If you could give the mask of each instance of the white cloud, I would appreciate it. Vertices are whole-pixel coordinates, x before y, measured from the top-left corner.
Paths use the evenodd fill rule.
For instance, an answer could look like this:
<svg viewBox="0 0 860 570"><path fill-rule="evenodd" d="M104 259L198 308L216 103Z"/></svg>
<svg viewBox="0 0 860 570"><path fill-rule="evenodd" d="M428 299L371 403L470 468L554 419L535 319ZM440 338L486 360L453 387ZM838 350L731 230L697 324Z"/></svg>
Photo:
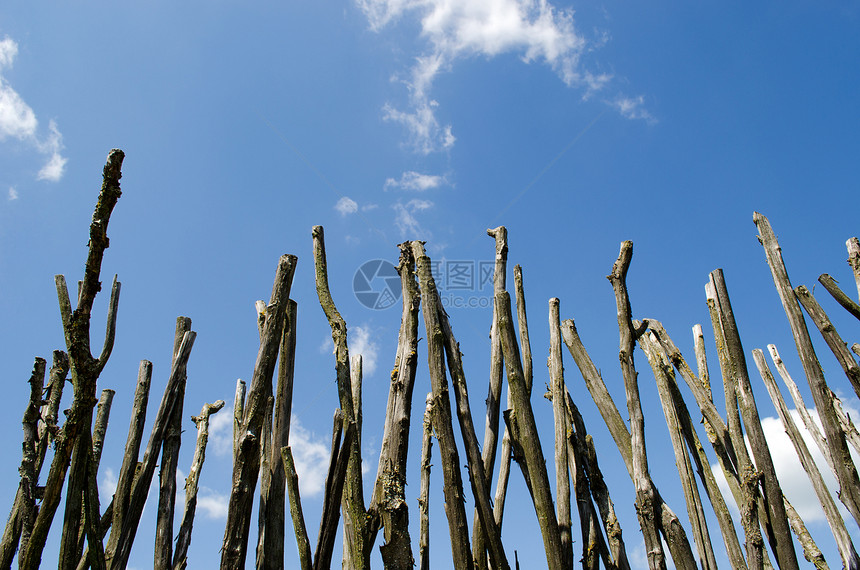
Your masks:
<svg viewBox="0 0 860 570"><path fill-rule="evenodd" d="M805 522L822 521L826 520L819 502L806 473L800 466L800 461L780 419L776 417L764 417L761 422L779 482L783 492ZM799 413L795 408L790 413L804 440L827 486L833 494L838 488L837 483L825 459L804 425ZM711 466L724 497L737 516L738 512L722 471L717 463ZM810 408L809 413L820 428L820 421L815 410ZM844 516L848 513L837 500L838 505ZM857 412L851 410L852 416Z"/></svg>
<svg viewBox="0 0 860 570"><path fill-rule="evenodd" d="M99 502L105 507L111 500L116 491L118 481L117 476L113 469L108 467L104 470L104 474L99 485ZM2 63L2 55L0 55L0 63Z"/></svg>
<svg viewBox="0 0 860 570"><path fill-rule="evenodd" d="M62 176L67 159L59 153L63 148L61 135L54 121L50 122L48 136L42 141L37 134L38 121L33 110L0 74L0 142L12 137L34 148L41 154L49 156L36 179L57 182ZM17 42L6 36L0 43L0 72L11 67L18 52Z"/></svg>
<svg viewBox="0 0 860 570"><path fill-rule="evenodd" d="M219 413L210 416L209 425L209 438L207 450L211 449L218 456L223 457L232 455L233 451L233 419L234 415L233 406L225 408Z"/></svg>
<svg viewBox="0 0 860 570"><path fill-rule="evenodd" d="M339 199L334 208L337 211L344 217L350 214L356 213L358 211L358 207L357 203L353 200L347 197L343 197Z"/></svg>
<svg viewBox="0 0 860 570"><path fill-rule="evenodd" d="M221 494L205 487L201 487L198 492L197 501L197 509L203 512L210 519L222 520L226 519L228 510L229 499L228 495Z"/></svg>
<svg viewBox="0 0 860 570"><path fill-rule="evenodd" d="M430 232L422 227L415 216L415 212L425 210L433 206L433 201L413 199L405 204L398 202L391 207L395 210L395 224L398 228L403 238L409 237L411 239L425 239L430 237Z"/></svg>
<svg viewBox="0 0 860 570"><path fill-rule="evenodd" d="M644 102L644 97L641 95L633 98L625 96L619 96L610 104L617 109L621 115L629 119L640 119L650 123L656 122L656 119L645 109Z"/></svg>
<svg viewBox="0 0 860 570"><path fill-rule="evenodd" d="M45 153L50 153L50 157L36 177L40 180L46 180L55 182L60 180L64 172L65 165L68 159L60 155L60 151L64 148L62 142L62 136L57 127L55 121L51 120L49 124L49 135L46 141L39 145Z"/></svg>
<svg viewBox="0 0 860 570"><path fill-rule="evenodd" d="M435 188L448 183L447 179L443 176L437 175L422 174L414 171L407 171L402 174L400 179L389 178L385 181L384 190L393 189L413 190L420 192Z"/></svg>
<svg viewBox="0 0 860 570"><path fill-rule="evenodd" d="M410 111L400 111L387 104L384 109L385 118L403 124L409 131L416 150L425 153L451 148L455 140L450 125L441 126L435 115L437 104L429 95L434 79L443 71L449 70L457 59L480 56L488 58L507 53L518 54L525 63L540 61L552 68L566 85L585 88L587 93L601 88L609 79L608 75L594 75L581 69L580 57L589 47L588 43L575 28L572 9L558 9L545 0L356 0L373 30L379 31L390 23L410 14L415 14L420 21L420 37L428 43L424 54L416 58L408 79L403 79L410 92Z"/></svg>
<svg viewBox="0 0 860 570"><path fill-rule="evenodd" d="M18 193L15 187L9 187L8 194L8 199L11 201L17 200L19 197Z"/></svg>
<svg viewBox="0 0 860 570"><path fill-rule="evenodd" d="M303 498L318 495L324 490L325 480L330 459L330 449L325 437L313 433L302 426L297 416L293 415L290 430L290 446L299 480L300 493Z"/></svg>
<svg viewBox="0 0 860 570"><path fill-rule="evenodd" d="M362 358L362 368L363 376L368 376L373 375L377 366L379 347L377 343L371 338L371 331L368 325L352 327L349 332L349 349L350 357L353 358L361 354Z"/></svg>

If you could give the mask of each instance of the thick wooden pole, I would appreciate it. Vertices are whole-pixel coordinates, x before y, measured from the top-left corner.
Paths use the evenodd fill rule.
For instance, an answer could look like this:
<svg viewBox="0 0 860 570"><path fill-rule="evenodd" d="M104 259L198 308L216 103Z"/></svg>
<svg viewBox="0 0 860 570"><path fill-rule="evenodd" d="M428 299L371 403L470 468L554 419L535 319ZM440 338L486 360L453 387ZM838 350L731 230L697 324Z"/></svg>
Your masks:
<svg viewBox="0 0 860 570"><path fill-rule="evenodd" d="M426 331L428 359L433 396L432 411L432 424L438 440L444 480L445 511L448 519L454 567L458 569L468 568L473 564L469 540L468 525L465 511L462 478L460 472L460 461L453 428L449 392L446 377L444 355L444 335L439 319L438 295L431 271L430 260L424 250L423 243L419 241L412 241L411 246L416 265L420 287L422 310Z"/></svg>

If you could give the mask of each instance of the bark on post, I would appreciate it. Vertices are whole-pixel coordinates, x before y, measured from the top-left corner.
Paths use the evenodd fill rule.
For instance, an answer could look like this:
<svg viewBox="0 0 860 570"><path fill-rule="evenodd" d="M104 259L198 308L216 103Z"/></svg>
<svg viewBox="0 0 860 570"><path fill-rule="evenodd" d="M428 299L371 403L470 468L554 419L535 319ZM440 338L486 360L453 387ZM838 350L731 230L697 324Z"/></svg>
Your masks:
<svg viewBox="0 0 860 570"><path fill-rule="evenodd" d="M559 307L559 298L551 298L549 304L550 350L548 360L552 404L554 420L555 448L556 506L562 553L567 568L573 568L573 556L571 530L571 502L570 479L568 468L567 435L570 423L567 419L562 358Z"/></svg>
<svg viewBox="0 0 860 570"><path fill-rule="evenodd" d="M264 334L257 357L244 415L241 440L234 459L231 493L222 551L221 569L244 567L255 490L259 473L261 436L266 403L272 392L272 379L283 333L286 310L297 259L294 255L282 255L279 261L264 327Z"/></svg>
<svg viewBox="0 0 860 570"><path fill-rule="evenodd" d="M427 393L426 404L423 422L421 460L421 467L420 488L418 501L419 505L419 562L418 566L419 570L430 570L429 555L429 496L432 442L432 424L431 419L432 415L433 399L432 393Z"/></svg>
<svg viewBox="0 0 860 570"><path fill-rule="evenodd" d="M698 375L694 374L678 348L658 320L648 319L650 332L665 354L689 385L703 387L697 398L703 398L702 403L710 406L715 425L704 419L706 429L716 451L730 488L734 492L738 490L737 475L725 449L725 444L732 445L730 440L724 441L717 439L717 432L726 433L727 429L715 408L711 399L702 327L696 324L693 328ZM733 568L747 568L743 556L732 519L724 499L711 470L709 460L694 428L692 418L681 394L673 374L667 374L669 381L665 390L672 398L681 432L696 464L696 469L708 495L717 518L730 562Z"/></svg>
<svg viewBox="0 0 860 570"><path fill-rule="evenodd" d="M525 303L522 270L520 265L515 265L514 272L517 318L522 349L523 369L527 389L530 395L532 388L533 367ZM501 455L494 506L494 514L497 525L501 528L512 455L512 446L510 434L506 428L503 434L501 446ZM508 387L508 407L511 407L510 389Z"/></svg>
<svg viewBox="0 0 860 570"><path fill-rule="evenodd" d="M573 426L567 430L568 448L568 460L575 491L581 527L583 555L583 568L587 570L598 568L599 560L603 557L605 567L630 570L620 525L616 517L613 504L599 467L590 436L588 436L584 421L566 388L564 394L566 416ZM608 545L604 543L598 524L595 502L600 513L601 521L607 537Z"/></svg>
<svg viewBox="0 0 860 570"><path fill-rule="evenodd" d="M466 378L459 348L446 314L443 310L433 287L434 303L438 312L438 321L443 333L444 350L453 387L460 430L464 443L472 488L479 515L480 529L473 527L473 532L483 532L487 548L493 568L508 569L509 565L502 545L500 531L495 521L490 495L491 476L484 471L481 451L478 445L471 414L468 395ZM485 558L484 552L472 552L477 566L479 561Z"/></svg>
<svg viewBox="0 0 860 570"><path fill-rule="evenodd" d="M74 568L77 563L76 551L80 516L80 498L83 493L88 475L88 459L91 454L90 428L92 423L92 409L95 403L96 381L112 351L120 284L114 279L109 306L105 339L101 354L96 358L90 352L90 320L93 301L101 286L100 277L101 265L105 250L108 246L107 229L111 213L121 194L120 186L121 170L124 153L114 148L109 154L103 172L103 182L91 223L88 253L76 309L72 312L67 291L64 297L60 289L66 289L61 275L57 278L64 332L69 353L75 395L67 421L64 425L62 443L57 447L49 474L40 508L27 549L22 553L23 567L38 568L50 526L59 503L62 489L74 453L74 464L67 494L66 513L61 541L60 568Z"/></svg>
<svg viewBox="0 0 860 570"><path fill-rule="evenodd" d="M757 470L761 473L761 486L768 516L766 525L773 531L768 536L775 557L780 568L789 570L797 567L797 561L781 491L754 398L741 342L722 272L718 269L712 273L721 314L727 350L734 364L734 375L726 380L734 382L744 424Z"/></svg>
<svg viewBox="0 0 860 570"><path fill-rule="evenodd" d="M834 410L848 441L857 452L860 453L860 434L850 418L844 410L840 399L836 395L831 392Z"/></svg>
<svg viewBox="0 0 860 570"><path fill-rule="evenodd" d="M61 351L54 351L45 401L41 408L40 416L42 421L37 424L36 445L36 455L33 476L33 481L37 481L42 467L47 449L50 441L55 441L59 431L57 423L58 414L64 386L69 369L68 355ZM23 486L19 484L10 514L0 544L0 568L9 568L18 549L22 531L22 511L25 507L25 498ZM33 510L29 533L35 521L37 512ZM25 547L21 546L19 551L24 552Z"/></svg>
<svg viewBox="0 0 860 570"><path fill-rule="evenodd" d="M177 485L176 478L181 440L184 397L187 379L184 374L179 380L177 396L169 422L162 449L161 469L159 475L159 488L154 555L154 570L168 570L172 567L173 553L173 525ZM175 361L178 349L185 333L191 330L191 318L181 316L176 319L175 332L171 364Z"/></svg>
<svg viewBox="0 0 860 570"><path fill-rule="evenodd" d="M819 276L818 280L838 303L857 319L860 319L860 305L845 294L839 287L835 279L826 273Z"/></svg>
<svg viewBox="0 0 860 570"><path fill-rule="evenodd" d="M623 376L630 422L633 473L636 492L636 509L645 542L649 564L652 569L665 569L665 557L659 535L660 519L657 515L657 507L648 469L644 432L644 417L641 408L636 370L634 364L633 353L636 340L644 331L642 327L635 331L632 322L630 304L626 286L626 278L633 252L633 245L631 241L624 241L621 246L619 257L613 265L612 271L608 277L615 293L620 340L619 357Z"/></svg>
<svg viewBox="0 0 860 570"><path fill-rule="evenodd" d="M270 463L272 455L272 429L274 409L274 396L270 395L267 399L260 434L260 465L259 469L260 475L260 497L258 507L258 530L256 552L256 568L261 570L270 564L272 560L267 560L263 547L266 540L266 521L268 514L268 499L270 490L272 469Z"/></svg>
<svg viewBox="0 0 860 570"><path fill-rule="evenodd" d="M793 445L803 468L809 478L832 532L842 559L844 568L854 570L860 568L860 561L844 522L830 493L813 459L799 430L791 417L780 391L760 349L753 349L754 361L764 382L776 410Z"/></svg>
<svg viewBox="0 0 860 570"><path fill-rule="evenodd" d="M860 295L860 241L857 237L853 237L846 240L846 245L849 255L848 262L853 272L855 279L859 297Z"/></svg>
<svg viewBox="0 0 860 570"><path fill-rule="evenodd" d="M139 474L133 479L133 485L121 528L114 528L113 532L119 532L116 551L105 556L110 560L110 570L123 570L127 565L140 517L143 510L154 473L158 456L168 425L170 416L178 389L180 378L184 375L196 335L193 330L185 333L162 398L142 461Z"/></svg>
<svg viewBox="0 0 860 570"><path fill-rule="evenodd" d="M408 508L405 495L407 461L413 390L418 362L418 316L420 296L414 273L415 265L409 243L399 244L400 258L397 270L401 278L402 306L401 323L394 366L392 372L376 481L369 511L377 514L384 530L385 542L380 548L384 564L394 569L412 568L414 561L408 525Z"/></svg>
<svg viewBox="0 0 860 570"><path fill-rule="evenodd" d="M484 472L492 479L497 450L502 387L504 372L496 313L494 307L492 317L490 335L490 365L488 394L486 402L487 407L482 454ZM504 225L493 229L487 229L487 234L495 240L495 257L493 281L494 295L506 289L506 274L508 247L507 240L507 231ZM477 570L484 570L488 567L485 554L486 546L483 533L474 531L472 539L473 554ZM476 508L473 517L473 528L479 528L479 514ZM509 463L509 459L503 455L500 461ZM501 523L501 516L495 520L498 527ZM503 482L500 476L499 485ZM498 493L496 503L499 504Z"/></svg>
<svg viewBox="0 0 860 570"><path fill-rule="evenodd" d="M841 338L827 315L806 287L801 285L794 289L796 297L809 315L843 369L855 392L860 399L860 367L848 349L846 344Z"/></svg>
<svg viewBox="0 0 860 570"><path fill-rule="evenodd" d="M623 420L596 367L584 347L572 319L562 321L562 336L579 369L589 391L620 452L630 477L634 481L631 437ZM658 501L661 524L660 528L677 568L695 568L696 564L690 545L684 530L677 517L654 486L654 493Z"/></svg>
<svg viewBox="0 0 860 570"><path fill-rule="evenodd" d="M509 294L503 291L495 300L496 310L500 317L499 324L504 359L513 405L512 413L508 416L516 431L512 431L512 439L522 447L524 461L521 466L532 493L533 501L544 544L548 567L552 570L565 568L561 545L561 538L550 489L549 480L531 405L529 392L526 386L514 329Z"/></svg>
<svg viewBox="0 0 860 570"><path fill-rule="evenodd" d="M331 565L332 551L340 515L340 506L343 500L342 495L345 490L350 455L349 451L354 442L356 433L356 426L354 422L347 424L342 444L340 440L340 435L344 421L344 415L338 410L335 417L331 459L326 484L323 515L321 519L319 536L316 551L314 557L314 570L327 570ZM344 541L344 549L349 546Z"/></svg>
<svg viewBox="0 0 860 570"><path fill-rule="evenodd" d="M210 404L204 404L199 415L191 418L196 425L198 430L194 456L185 485L185 504L183 517L176 540L176 546L171 567L175 570L184 570L187 566L187 554L190 544L194 518L196 511L198 486L203 464L205 460L205 452L208 441L210 416L222 409L226 405L222 399Z"/></svg>
<svg viewBox="0 0 860 570"><path fill-rule="evenodd" d="M753 217L760 234L759 238L764 248L766 256L777 290L790 324L800 358L819 414L826 439L837 473L837 480L840 486L840 497L856 521L860 521L860 479L850 454L846 439L840 427L829 400L830 391L826 384L822 370L814 351L809 333L794 294L776 237L767 219L762 215L756 212Z"/></svg>
<svg viewBox="0 0 860 570"><path fill-rule="evenodd" d="M359 354L351 357L350 378L352 398L355 421L356 436L359 440L359 449L363 417L361 396L363 377L363 356ZM362 543L367 545L368 553L371 546L368 519L365 515L361 528L357 530L349 516L343 519L344 545L357 544L356 532L362 532ZM355 570L357 565L353 561L352 548L343 548L342 556L344 570ZM346 513L351 505L349 501L342 498L342 507ZM363 500L361 504L362 510L364 506Z"/></svg>
<svg viewBox="0 0 860 570"><path fill-rule="evenodd" d="M764 544L759 523L759 510L767 518L764 507L760 503L758 484L759 476L750 458L744 441L738 408L735 384L732 379L737 375L736 369L737 365L728 350L722 310L716 290L714 274L711 274L705 288L708 307L718 352L718 357L723 380L727 414L727 428L732 445L736 452L734 460L715 446L720 463L741 514L741 522L744 529L746 539L745 543L748 564L751 570L759 570L769 560L764 551ZM772 533L771 526L762 525L767 533Z"/></svg>
<svg viewBox="0 0 860 570"><path fill-rule="evenodd" d="M430 260L424 251L423 242L413 240L411 247L416 264L421 296L422 311L426 328L428 360L433 395L432 412L432 424L438 440L443 473L446 518L448 518L454 568L468 568L473 564L468 532L468 525L465 510L462 478L460 472L460 461L454 434L447 380L445 374L444 347L444 335L439 320L438 296L430 265Z"/></svg>
<svg viewBox="0 0 860 570"><path fill-rule="evenodd" d="M263 533L262 550L261 555L266 567L279 568L283 564L284 554L284 532L286 476L280 450L289 445L289 439L294 376L297 321L297 304L291 298L288 303L285 328L280 347L277 389L275 394L271 449L269 483L268 492L264 498L266 505L265 528Z"/></svg>
<svg viewBox="0 0 860 570"><path fill-rule="evenodd" d="M246 393L246 383L241 379L237 379L233 410L233 454L235 456L242 434L242 425L244 417L244 409Z"/></svg>
<svg viewBox="0 0 860 570"><path fill-rule="evenodd" d="M97 407L97 413L93 427L92 444L92 456L89 468L93 473L92 481L96 480L102 452L113 398L115 394L115 390L103 389ZM89 549L83 547L86 536L85 530L90 523L85 519L83 528L79 531L78 542L78 550L83 552L77 566L79 569L82 563L89 569ZM99 521L98 530L99 538L103 538L107 531ZM88 493L85 489L84 502ZM102 516L106 523L110 521Z"/></svg>
<svg viewBox="0 0 860 570"><path fill-rule="evenodd" d="M45 379L46 361L41 358L36 358L29 382L30 386L30 397L22 420L24 435L23 441L22 460L19 472L21 476L20 487L22 501L19 513L20 521L21 550L25 549L28 544L37 513L36 500L36 487L38 483L38 477L36 472L37 452L37 440L39 413L42 402L42 392Z"/></svg>
<svg viewBox="0 0 860 570"><path fill-rule="evenodd" d="M111 526L111 534L106 546L106 564L110 564L113 552L117 549L129 502L135 475L144 428L152 373L152 363L143 359L140 364L127 439L114 497L114 505Z"/></svg>
<svg viewBox="0 0 860 570"><path fill-rule="evenodd" d="M316 288L319 300L330 326L336 353L336 374L339 402L344 415L344 425L355 424L357 416L353 396L347 338L347 325L335 306L329 287L323 226L314 226L312 231L314 256ZM347 537L345 548L350 548L352 563L357 570L362 570L369 567L369 558L371 546L368 542L368 528L367 513L364 502L361 463L360 434L356 433L350 441L350 447L347 451L349 459L343 493L343 500L346 507L344 517L348 519L352 535Z"/></svg>
<svg viewBox="0 0 860 570"><path fill-rule="evenodd" d="M657 388L672 443L694 539L698 550L700 567L704 569L716 569L716 563L699 492L690 458L684 439L680 415L674 395L675 377L673 367L652 330L639 337L639 343L646 355L653 372L657 384Z"/></svg>
<svg viewBox="0 0 860 570"><path fill-rule="evenodd" d="M797 512L786 498L784 501L789 522L803 549L805 559L811 563L818 570L829 570L829 566L820 550Z"/></svg>
<svg viewBox="0 0 860 570"><path fill-rule="evenodd" d="M313 559L304 519L299 488L299 482L290 446L281 449L282 458L284 465L286 486L288 493L290 505L290 511L294 527L301 570L313 570Z"/></svg>

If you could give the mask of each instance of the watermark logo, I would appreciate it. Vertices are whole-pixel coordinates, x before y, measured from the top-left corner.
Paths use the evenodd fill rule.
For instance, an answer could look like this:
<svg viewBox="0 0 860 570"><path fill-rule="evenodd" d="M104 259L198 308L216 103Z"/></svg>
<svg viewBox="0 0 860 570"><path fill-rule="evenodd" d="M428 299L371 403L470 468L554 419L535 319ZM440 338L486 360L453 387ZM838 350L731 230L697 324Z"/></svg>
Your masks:
<svg viewBox="0 0 860 570"><path fill-rule="evenodd" d="M402 295L400 278L396 268L392 263L386 260L377 259L365 262L356 271L353 282L353 288L356 299L367 308L374 310L380 310L387 309L396 303Z"/></svg>
<svg viewBox="0 0 860 570"><path fill-rule="evenodd" d="M493 293L493 278L495 262L491 260L443 260L431 262L431 270L443 308L477 308L482 309L492 307ZM402 295L400 279L395 266L390 261L378 259L365 262L356 271L353 283L353 289L357 300L366 307L373 310L387 309L398 302Z"/></svg>

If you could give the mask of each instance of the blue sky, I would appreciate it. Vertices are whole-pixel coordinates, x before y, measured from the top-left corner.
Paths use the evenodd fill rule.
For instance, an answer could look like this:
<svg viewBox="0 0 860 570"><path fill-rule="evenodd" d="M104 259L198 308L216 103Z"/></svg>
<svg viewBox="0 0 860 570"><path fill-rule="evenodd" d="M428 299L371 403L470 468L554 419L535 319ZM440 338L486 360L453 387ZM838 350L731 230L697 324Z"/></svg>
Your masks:
<svg viewBox="0 0 860 570"><path fill-rule="evenodd" d="M336 396L327 325L313 290L310 226L325 225L333 296L349 325L353 349L365 355L365 456L374 473L399 319L398 309L373 311L358 303L351 290L354 273L365 260L397 258L396 242L423 238L432 257L441 262L492 260L493 244L484 229L503 224L509 228L510 263L523 265L538 389L546 379L546 301L559 296L562 318L572 318L622 408L613 294L606 278L623 239L636 243L629 281L634 315L659 318L685 353L691 353L690 326L709 326L703 291L709 270L724 268L747 351L774 342L800 377L788 329L752 224L753 210L767 214L780 238L794 283L811 285L825 271L852 288L843 241L858 233L854 200L860 181L860 2L706 3L588 3L491 0L301 0L293 2L122 5L53 3L47 8L9 2L0 7L0 312L6 325L0 367L8 389L2 450L10 459L0 478L10 502L16 484L20 426L32 360L63 346L52 275L62 272L72 284L82 270L89 222L105 156L113 146L126 150L122 196L111 222L103 279L117 273L123 284L116 347L100 385L118 390L100 480L107 489L120 461L138 361L154 361L153 400L157 402L167 377L175 316L189 315L199 336L190 361L186 416L218 398L231 402L236 378L250 378L258 344L253 302L268 297L279 254L299 255L293 296L300 306L294 444L306 450L305 509L312 535L317 529L319 488ZM191 553L195 568L217 558L230 468L216 431L202 479L208 507L199 512ZM488 365L489 309L449 308L464 355L475 417L481 417ZM646 360L638 357L653 467L676 513L685 512ZM578 399L610 473L622 464L571 360L566 360L567 384ZM630 482L620 476L613 487L630 551L640 545ZM507 526L506 544L524 561L541 554L537 524ZM447 532L441 508L441 479L435 479L433 546L437 562L446 560ZM140 569L151 563L151 525L143 524L132 561ZM518 471L509 512L533 518ZM851 405L850 387L821 348L833 387ZM826 524L811 522L823 549L834 552ZM422 369L415 392L417 415L430 384ZM190 465L193 423L187 423L181 466ZM106 298L97 303L93 338L100 339ZM856 323L840 320L845 340L856 341ZM410 476L410 509L416 511L417 471ZM776 416L761 385L761 414ZM533 404L548 418L550 406L536 394ZM470 296L485 299L490 290L476 288Z"/></svg>

